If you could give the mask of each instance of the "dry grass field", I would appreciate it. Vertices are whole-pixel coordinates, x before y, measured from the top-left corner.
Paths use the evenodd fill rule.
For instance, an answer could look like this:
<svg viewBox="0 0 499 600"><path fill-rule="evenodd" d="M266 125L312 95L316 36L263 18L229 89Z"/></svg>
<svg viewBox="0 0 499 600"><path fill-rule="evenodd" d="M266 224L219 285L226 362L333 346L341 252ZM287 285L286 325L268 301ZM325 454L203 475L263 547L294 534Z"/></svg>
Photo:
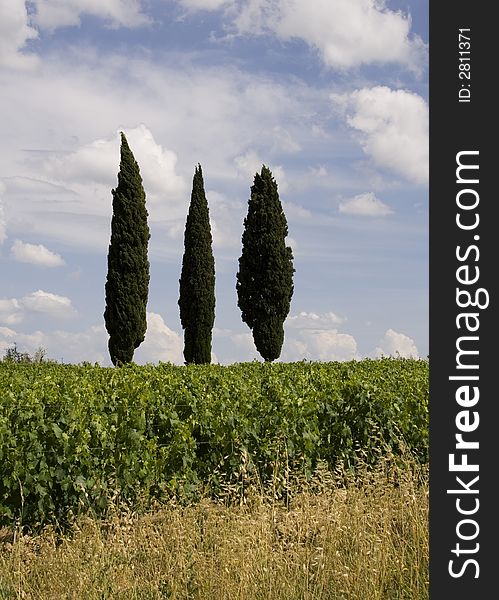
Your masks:
<svg viewBox="0 0 499 600"><path fill-rule="evenodd" d="M69 531L62 533L49 528L35 535L21 534L20 529L0 532L0 599L65 600L142 600L164 599L187 600L427 600L428 594L428 472L407 459L402 461L387 457L373 470L365 469L355 475L319 470L311 483L294 482L290 499L284 503L275 499L271 488L263 489L256 483L249 485L243 498L235 498L228 489L227 496L217 502L207 499L187 507L172 501L140 514L117 508L104 519L80 518Z"/></svg>

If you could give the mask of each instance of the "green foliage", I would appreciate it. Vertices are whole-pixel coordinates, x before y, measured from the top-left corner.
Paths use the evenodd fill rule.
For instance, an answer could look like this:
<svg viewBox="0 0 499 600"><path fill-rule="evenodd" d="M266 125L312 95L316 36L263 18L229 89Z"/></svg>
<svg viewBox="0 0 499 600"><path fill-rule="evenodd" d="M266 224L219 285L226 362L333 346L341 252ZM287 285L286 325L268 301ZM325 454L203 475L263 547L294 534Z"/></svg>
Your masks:
<svg viewBox="0 0 499 600"><path fill-rule="evenodd" d="M244 472L266 484L277 471L296 472L310 477L319 459L326 460L331 468L343 464L354 469L358 460L374 464L388 447L397 454L402 444L423 464L428 458L428 365L427 361L384 359L344 363L250 363L231 365L147 366L127 365L118 370L87 365L0 363L0 525L20 518L23 524L34 525L56 520L62 523L83 510L102 515L109 503L119 500L133 504L151 497L175 496L192 500L207 492L216 496L227 484L244 485ZM276 493L286 493L285 483Z"/></svg>
<svg viewBox="0 0 499 600"><path fill-rule="evenodd" d="M106 327L109 334L109 353L114 365L132 362L134 352L144 339L147 326L146 317L146 308L148 296L149 276L148 243L150 236L147 220L148 214L145 203L145 195L138 165L128 145L125 135L121 133L121 157L117 188L112 190L113 200L113 213L111 225L111 237L108 255L108 271L105 289L106 295L106 305L104 316Z"/></svg>
<svg viewBox="0 0 499 600"><path fill-rule="evenodd" d="M288 233L287 223L279 197L277 186L271 172L266 166L262 166L261 174L256 173L251 191L247 216L244 221L244 229L242 237L242 253L239 259L239 270L237 274L237 283L238 305L241 310L243 321L251 328L256 348L266 361L273 361L279 357L284 339L283 324L289 312L291 299L293 292L293 258L291 248L286 246L285 239Z"/></svg>
<svg viewBox="0 0 499 600"><path fill-rule="evenodd" d="M195 170L190 206L186 222L184 241L184 252L181 272L179 302L181 323L184 330L184 356L186 363L202 364L211 362L212 330L215 317L215 272L208 204L206 199L201 164Z"/></svg>

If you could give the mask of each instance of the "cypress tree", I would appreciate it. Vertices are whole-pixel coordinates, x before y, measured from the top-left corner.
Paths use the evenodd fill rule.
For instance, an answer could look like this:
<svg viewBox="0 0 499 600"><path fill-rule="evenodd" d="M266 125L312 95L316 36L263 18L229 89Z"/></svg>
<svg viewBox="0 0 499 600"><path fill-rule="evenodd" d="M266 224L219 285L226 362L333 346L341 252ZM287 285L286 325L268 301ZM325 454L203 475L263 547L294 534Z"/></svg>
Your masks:
<svg viewBox="0 0 499 600"><path fill-rule="evenodd" d="M284 338L283 324L289 312L291 299L293 292L293 258L291 248L286 246L285 239L288 233L287 221L280 202L277 185L269 168L263 165L260 174L256 173L248 205L248 212L244 222L244 229L242 237L242 254L239 260L239 268L236 287L238 296L238 305L242 314L242 320L251 328L256 349L267 362L279 358Z"/></svg>
<svg viewBox="0 0 499 600"><path fill-rule="evenodd" d="M113 202L113 214L111 224L111 236L108 254L108 270L105 288L106 298L106 306L104 316L106 327L110 337L108 344L110 356L114 365L124 364L132 361L134 351L143 342L147 328L146 311L148 296L149 275L148 244L150 236L147 220L148 214L145 203L145 195L138 165L129 147L125 135L121 133L120 165L117 188L112 190Z"/></svg>
<svg viewBox="0 0 499 600"><path fill-rule="evenodd" d="M180 319L184 330L184 357L187 364L191 363L200 364L211 362L212 331L215 317L215 272L208 204L206 199L201 164L195 170L190 204L186 222L184 238L184 251L181 274L179 296Z"/></svg>

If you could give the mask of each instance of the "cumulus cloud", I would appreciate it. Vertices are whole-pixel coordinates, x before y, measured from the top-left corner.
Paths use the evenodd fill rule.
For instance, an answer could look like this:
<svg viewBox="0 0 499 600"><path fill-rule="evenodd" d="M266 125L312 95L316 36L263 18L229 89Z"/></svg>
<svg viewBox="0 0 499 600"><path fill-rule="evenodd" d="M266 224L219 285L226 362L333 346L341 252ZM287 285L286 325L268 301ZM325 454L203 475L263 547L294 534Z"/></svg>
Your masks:
<svg viewBox="0 0 499 600"><path fill-rule="evenodd" d="M170 329L164 321L161 315L151 312L147 312L147 329L144 341L135 352L134 361L141 363L145 363L170 362L176 364L183 364L183 341L181 336L176 332Z"/></svg>
<svg viewBox="0 0 499 600"><path fill-rule="evenodd" d="M54 267L63 266L65 262L60 255L51 251L41 244L37 245L23 242L20 240L15 240L15 241L11 248L11 255L16 261L23 262L46 267Z"/></svg>
<svg viewBox="0 0 499 600"><path fill-rule="evenodd" d="M350 334L338 332L337 326L346 320L332 312L318 313L304 311L287 318L284 325L285 329L285 339L279 360L285 362L305 360L324 361L345 361L359 358L356 340ZM220 352L224 359L223 363L243 362L262 359L255 346L251 331L241 332L236 330L214 327L213 332L215 346L223 348Z"/></svg>
<svg viewBox="0 0 499 600"><path fill-rule="evenodd" d="M5 327L0 327L0 335L9 338L7 337L11 337L15 336L15 331L9 328Z"/></svg>
<svg viewBox="0 0 499 600"><path fill-rule="evenodd" d="M342 201L339 205L339 212L342 214L373 217L384 216L394 213L392 209L377 198L373 192L367 192L354 196L353 198Z"/></svg>
<svg viewBox="0 0 499 600"><path fill-rule="evenodd" d="M361 145L365 153L380 167L389 169L415 183L423 184L428 182L429 167L428 106L421 96L405 90L394 90L385 86L378 86L370 88L363 88L346 95L331 95L332 101L340 111L344 111L348 125L359 132Z"/></svg>
<svg viewBox="0 0 499 600"><path fill-rule="evenodd" d="M357 343L354 337L347 333L339 333L337 326L343 323L347 320L333 312L318 313L302 311L299 313L288 317L285 322L285 339L280 360L287 361L312 360L325 361L346 361L358 358Z"/></svg>
<svg viewBox="0 0 499 600"><path fill-rule="evenodd" d="M52 240L96 252L106 252L111 214L111 189L115 187L119 164L119 145L118 128L123 128L141 169L148 205L150 225L158 224L165 233L185 219L194 164L201 160L209 186L225 193L229 185L232 200L239 197L233 188L244 182L244 200L255 171L263 162L257 154L263 148L271 148L273 127L296 133L296 115L310 112L317 99L309 87L293 82L291 94L288 82L247 73L234 67L196 67L187 57L181 65L173 61L157 64L146 58L102 54L96 57L91 50L82 55L77 49L71 57L52 54L41 63L39 71L22 75L8 72L0 101L0 113L7 111L10 120L4 123L2 162L7 189L2 199L9 222L9 235L22 239L27 236L43 238L49 247ZM239 171L234 168L234 156L249 159L248 148L256 149L257 163L248 171L241 162ZM271 165L281 192L287 188L281 171L265 153L265 162ZM176 254L177 246L164 235L162 249L151 247L155 253ZM26 121L25 114L37 114L36 120ZM327 98L325 94L319 102L326 108ZM165 119L165 112L176 117Z"/></svg>
<svg viewBox="0 0 499 600"><path fill-rule="evenodd" d="M241 222L244 217L243 213L244 209L240 202L229 200L225 195L209 189L206 193L210 212L210 222L214 248L239 248L241 239ZM183 233L185 220L184 218L181 228L181 232L173 231L180 237Z"/></svg>
<svg viewBox="0 0 499 600"><path fill-rule="evenodd" d="M179 3L185 8L191 11L202 10L210 11L218 9L229 4L232 4L233 0L179 0Z"/></svg>
<svg viewBox="0 0 499 600"><path fill-rule="evenodd" d="M0 299L0 322L7 324L12 325L22 322L27 314L31 312L44 314L49 317L66 319L76 316L77 312L69 298L41 290L39 290L26 295L19 299L14 298L6 299Z"/></svg>
<svg viewBox="0 0 499 600"><path fill-rule="evenodd" d="M9 231L19 237L29 232L30 237L39 236L90 249L93 252L105 252L109 241L109 228L112 212L111 189L116 188L120 157L120 140L118 130L114 135L100 138L84 144L79 144L72 152L37 152L28 167L29 176L9 178L8 188L4 200L12 225ZM145 191L150 225L163 221L171 222L184 217L188 195L184 178L176 172L176 153L157 143L149 129L142 124L134 128L123 129L139 166Z"/></svg>
<svg viewBox="0 0 499 600"><path fill-rule="evenodd" d="M21 306L27 311L38 312L51 317L64 318L69 318L75 316L77 312L68 297L62 296L41 290L39 290L23 297L20 301Z"/></svg>
<svg viewBox="0 0 499 600"><path fill-rule="evenodd" d="M247 152L238 156L233 160L239 175L246 177L245 178L249 177L254 176L256 172L260 172L263 163L262 160L255 150L248 150Z"/></svg>
<svg viewBox="0 0 499 600"><path fill-rule="evenodd" d="M319 314L312 312L307 312L303 311L295 315L288 317L285 322L285 326L294 329L311 329L315 330L330 329L332 325L337 325L343 323L345 319L332 312L330 312Z"/></svg>
<svg viewBox="0 0 499 600"><path fill-rule="evenodd" d="M13 298L11 299L0 299L0 322L10 325L15 325L23 320L23 312L22 307L17 299Z"/></svg>
<svg viewBox="0 0 499 600"><path fill-rule="evenodd" d="M346 361L358 358L357 351L357 344L355 338L349 334L339 333L337 329L303 329L294 335L286 338L283 349L281 360L287 361L308 360L331 361Z"/></svg>
<svg viewBox="0 0 499 600"><path fill-rule="evenodd" d="M223 364L231 364L235 362L248 362L254 360L261 360L261 357L256 349L251 332L247 328L245 333L227 328L222 328L215 326L213 329L213 334L214 346L220 348L223 358L220 362Z"/></svg>
<svg viewBox="0 0 499 600"><path fill-rule="evenodd" d="M135 128L125 130L125 134L130 145L133 149L134 155L140 166L142 177L153 201L158 201L167 197L178 198L186 193L187 187L182 177L176 173L177 157L176 153L156 142L151 132L145 125L142 124Z"/></svg>
<svg viewBox="0 0 499 600"><path fill-rule="evenodd" d="M110 360L108 352L108 335L104 324L91 326L83 331L72 332L63 330L45 331L38 330L31 333L19 333L8 327L0 327L0 351L4 350L9 347L15 342L20 350L31 354L41 347L47 351L47 357L71 363L79 363L84 361L97 362L102 365L110 365ZM160 361L183 365L183 342L181 336L169 328L159 314L147 312L147 330L145 340L134 353L134 360L137 364L156 363ZM0 316L2 313L2 303L0 299Z"/></svg>
<svg viewBox="0 0 499 600"><path fill-rule="evenodd" d="M21 333L8 328L0 327L0 350L4 351L15 343L19 351L28 352L31 356L40 347L46 350L46 358L61 361L67 363L96 362L102 365L109 365L110 361L107 349L107 343L108 337L104 325L90 327L82 332L70 332L62 330L46 331L37 330L30 333Z"/></svg>
<svg viewBox="0 0 499 600"><path fill-rule="evenodd" d="M376 348L375 355L379 357L386 356L399 356L403 358L417 358L419 357L417 348L415 344L414 340L404 334L397 332L390 328L386 332L383 338L380 342L380 346Z"/></svg>
<svg viewBox="0 0 499 600"><path fill-rule="evenodd" d="M99 139L83 145L70 152L59 156L55 155L47 157L42 165L45 176L50 180L56 182L63 182L70 185L77 183L91 182L93 184L99 184L111 187L119 167L119 148L118 135L110 139Z"/></svg>
<svg viewBox="0 0 499 600"><path fill-rule="evenodd" d="M256 349L253 338L252 333L235 333L231 332L229 337L235 348L237 354L234 354L232 360L236 360L235 356L239 355L240 357L239 362L248 362L256 359L261 361L261 357Z"/></svg>
<svg viewBox="0 0 499 600"><path fill-rule="evenodd" d="M63 181L69 183L100 184L109 188L116 185L116 177L119 167L120 131L112 137L96 140L81 146L71 153L47 159L44 165L45 173L54 181ZM177 157L174 152L161 146L155 140L151 132L143 123L134 128L124 130L127 140L139 167L148 199L152 201L158 201L166 196L177 198L185 192L186 188L185 182L176 172Z"/></svg>
<svg viewBox="0 0 499 600"><path fill-rule="evenodd" d="M37 31L29 25L27 12L24 0L9 0L8 2L4 0L0 4L0 67L19 68L25 68L34 66L37 61L35 56L31 54L22 52L28 41L37 37Z"/></svg>
<svg viewBox="0 0 499 600"><path fill-rule="evenodd" d="M14 338L16 334L15 331L5 327L0 327L0 355L4 355L7 349L11 347L15 342Z"/></svg>
<svg viewBox="0 0 499 600"><path fill-rule="evenodd" d="M141 12L141 0L107 0L103 2L99 0L32 0L36 10L33 19L34 23L42 29L52 31L60 27L79 26L83 15L98 17L102 19L112 28L117 28L121 27L134 28L146 25L151 23L151 19Z"/></svg>
<svg viewBox="0 0 499 600"><path fill-rule="evenodd" d="M242 178L250 180L252 185L254 177L257 172L260 173L263 165L264 164L270 168L273 176L277 183L279 191L287 191L287 183L285 173L283 167L279 165L274 166L264 162L255 150L250 149L244 153L235 157L234 162L238 175Z"/></svg>
<svg viewBox="0 0 499 600"><path fill-rule="evenodd" d="M411 16L400 11L394 11L387 8L385 0L312 0L308 2L301 0L238 0L225 1L219 0L180 0L181 4L191 9L214 10L226 6L225 16L230 20L230 28L235 35L254 35L271 34L284 41L300 39L316 50L328 67L342 70L354 68L364 64L397 63L415 72L420 72L427 56L427 48L419 36L411 35Z"/></svg>
<svg viewBox="0 0 499 600"><path fill-rule="evenodd" d="M9 328L0 326L0 355L4 355L6 350L11 347L12 347L15 342L15 338L16 332Z"/></svg>

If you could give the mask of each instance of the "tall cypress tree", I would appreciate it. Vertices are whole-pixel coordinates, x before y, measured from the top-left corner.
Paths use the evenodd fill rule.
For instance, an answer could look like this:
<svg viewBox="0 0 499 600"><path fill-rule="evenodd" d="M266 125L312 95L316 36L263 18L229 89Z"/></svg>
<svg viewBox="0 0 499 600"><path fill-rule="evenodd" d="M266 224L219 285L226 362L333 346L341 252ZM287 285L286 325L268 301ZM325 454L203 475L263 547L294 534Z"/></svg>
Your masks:
<svg viewBox="0 0 499 600"><path fill-rule="evenodd" d="M104 316L106 327L110 337L108 345L111 358L114 365L124 364L132 361L134 352L144 339L147 326L146 318L149 278L148 243L150 236L147 220L148 214L145 203L145 195L138 165L130 149L124 133L121 133L120 169L118 175L118 187L112 191L113 201L113 214L111 224L111 236L108 254L108 273L105 287L106 297L106 305Z"/></svg>
<svg viewBox="0 0 499 600"><path fill-rule="evenodd" d="M242 320L251 328L256 349L267 362L279 358L284 338L283 324L289 312L291 299L293 292L293 258L291 248L286 246L285 239L288 233L287 221L280 202L277 185L269 168L263 165L260 174L256 173L251 191L247 216L244 221L244 229L242 237L242 254L239 260L239 268L236 287L238 296L238 305L242 313Z"/></svg>
<svg viewBox="0 0 499 600"><path fill-rule="evenodd" d="M206 199L201 164L195 170L190 204L186 222L184 238L184 252L181 272L179 297L180 317L184 333L184 357L186 363L202 364L211 362L212 330L215 317L215 272L208 204Z"/></svg>

